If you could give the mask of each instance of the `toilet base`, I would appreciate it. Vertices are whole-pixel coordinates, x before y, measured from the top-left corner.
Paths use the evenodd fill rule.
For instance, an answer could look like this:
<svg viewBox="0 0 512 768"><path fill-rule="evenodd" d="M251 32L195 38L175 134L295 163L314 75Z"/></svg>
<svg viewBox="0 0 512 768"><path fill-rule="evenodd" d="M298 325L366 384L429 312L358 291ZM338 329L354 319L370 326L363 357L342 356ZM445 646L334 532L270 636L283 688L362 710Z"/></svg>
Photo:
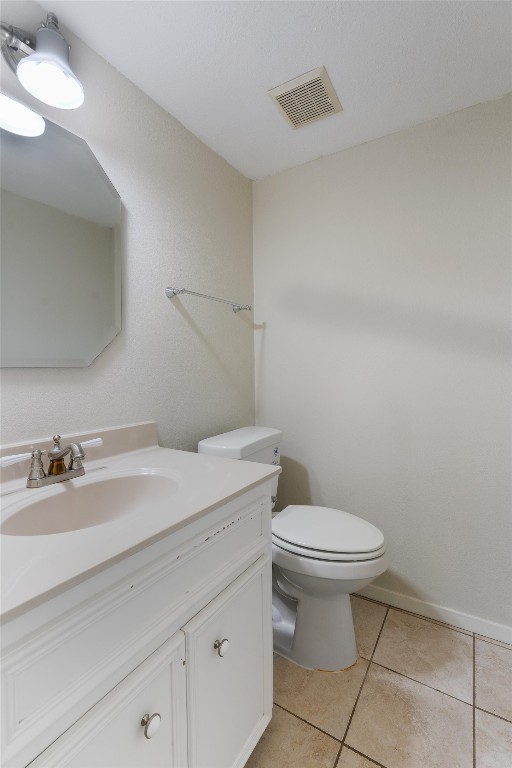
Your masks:
<svg viewBox="0 0 512 768"><path fill-rule="evenodd" d="M323 596L315 595L311 597L302 593L293 606L289 599L284 602L282 592L273 586L273 621L274 649L276 653L307 669L320 669L326 671L340 671L353 665L357 660L357 654L350 598L350 594L330 594Z"/></svg>
<svg viewBox="0 0 512 768"><path fill-rule="evenodd" d="M277 653L305 668L329 671L340 671L353 665L357 659L357 654L350 598L350 594L362 589L387 569L387 559L385 553L371 560L335 561L306 557L284 550L273 542L272 549L273 570L274 646Z"/></svg>

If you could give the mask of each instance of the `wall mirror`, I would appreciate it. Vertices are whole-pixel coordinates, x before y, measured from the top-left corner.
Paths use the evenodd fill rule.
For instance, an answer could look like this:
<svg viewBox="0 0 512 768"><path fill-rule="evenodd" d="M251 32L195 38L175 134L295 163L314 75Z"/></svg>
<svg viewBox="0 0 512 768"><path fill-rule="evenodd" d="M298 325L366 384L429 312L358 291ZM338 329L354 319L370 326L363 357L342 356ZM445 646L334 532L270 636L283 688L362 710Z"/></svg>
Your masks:
<svg viewBox="0 0 512 768"><path fill-rule="evenodd" d="M47 120L46 129L41 136L33 138L23 137L1 130L1 348L1 366L6 367L77 367L90 365L121 330L121 274L119 232L121 216L121 199L86 142Z"/></svg>

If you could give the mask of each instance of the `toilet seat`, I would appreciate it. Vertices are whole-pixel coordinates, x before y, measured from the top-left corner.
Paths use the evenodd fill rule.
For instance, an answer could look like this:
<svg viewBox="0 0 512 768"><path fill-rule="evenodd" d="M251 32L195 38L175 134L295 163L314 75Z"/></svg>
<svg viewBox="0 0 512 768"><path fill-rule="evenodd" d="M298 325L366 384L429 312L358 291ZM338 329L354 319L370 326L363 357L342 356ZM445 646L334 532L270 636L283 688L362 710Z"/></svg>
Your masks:
<svg viewBox="0 0 512 768"><path fill-rule="evenodd" d="M274 545L287 552L304 557L318 560L348 562L371 560L381 557L385 551L384 537L381 531L370 523L356 516L341 510L318 506L290 505L272 519L272 540Z"/></svg>

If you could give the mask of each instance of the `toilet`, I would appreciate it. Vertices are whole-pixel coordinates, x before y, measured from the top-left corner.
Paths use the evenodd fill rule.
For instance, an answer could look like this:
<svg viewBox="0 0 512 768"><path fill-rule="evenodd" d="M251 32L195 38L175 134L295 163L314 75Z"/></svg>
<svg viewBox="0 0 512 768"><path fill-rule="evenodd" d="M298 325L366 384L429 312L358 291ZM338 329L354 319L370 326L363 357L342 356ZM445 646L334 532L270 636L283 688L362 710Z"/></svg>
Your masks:
<svg viewBox="0 0 512 768"><path fill-rule="evenodd" d="M384 537L380 530L370 523L352 514L333 508L309 505L289 505L273 517L272 524L272 621L275 652L305 668L337 671L348 668L356 662L357 654L349 593L360 590L387 569ZM278 430L262 427L245 427L199 441L198 453L279 465L282 433ZM277 496L277 477L272 490L273 506Z"/></svg>

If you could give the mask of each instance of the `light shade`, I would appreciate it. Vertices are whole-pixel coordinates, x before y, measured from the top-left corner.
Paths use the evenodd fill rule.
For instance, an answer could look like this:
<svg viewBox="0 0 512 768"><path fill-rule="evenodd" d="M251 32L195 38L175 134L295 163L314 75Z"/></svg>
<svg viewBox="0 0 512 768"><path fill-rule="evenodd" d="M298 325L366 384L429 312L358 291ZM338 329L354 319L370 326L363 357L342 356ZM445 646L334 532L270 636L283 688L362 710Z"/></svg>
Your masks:
<svg viewBox="0 0 512 768"><path fill-rule="evenodd" d="M5 95L0 93L0 127L8 131L22 136L33 137L41 135L45 129L45 122L43 118L35 112L17 101Z"/></svg>
<svg viewBox="0 0 512 768"><path fill-rule="evenodd" d="M48 105L64 109L73 109L78 107L84 102L84 92L81 84L72 71L69 65L69 46L58 30L57 25L42 26L36 33L36 51L19 62L17 68L17 75L20 82L26 90L34 96Z"/></svg>

